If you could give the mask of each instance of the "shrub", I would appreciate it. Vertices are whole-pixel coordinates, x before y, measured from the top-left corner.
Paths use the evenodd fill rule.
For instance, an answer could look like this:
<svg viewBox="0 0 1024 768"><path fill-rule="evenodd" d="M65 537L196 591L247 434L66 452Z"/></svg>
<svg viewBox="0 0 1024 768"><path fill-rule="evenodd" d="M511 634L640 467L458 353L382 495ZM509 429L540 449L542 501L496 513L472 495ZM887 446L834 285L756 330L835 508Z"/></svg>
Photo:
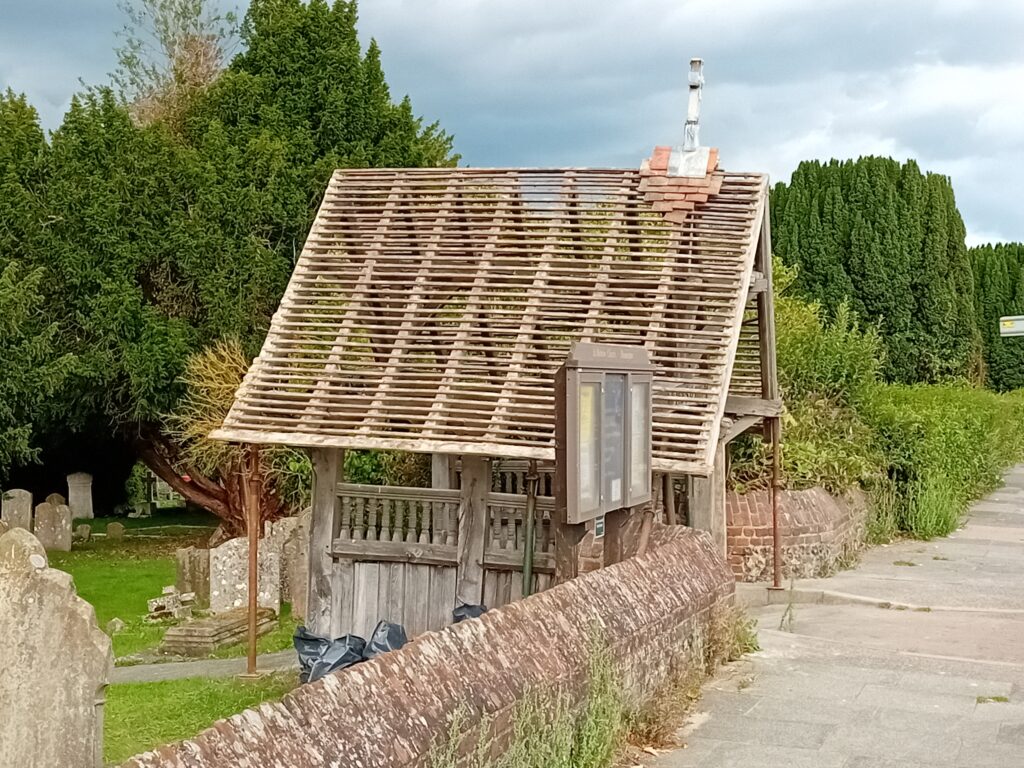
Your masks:
<svg viewBox="0 0 1024 768"><path fill-rule="evenodd" d="M1024 441L1020 428L1024 414L1024 400L1020 394L1001 395L964 385L886 385L875 388L859 409L863 419L872 428L885 459L887 474L896 488L895 520L900 529L922 539L946 534L954 529L970 501L998 486L1002 470L1024 455Z"/></svg>

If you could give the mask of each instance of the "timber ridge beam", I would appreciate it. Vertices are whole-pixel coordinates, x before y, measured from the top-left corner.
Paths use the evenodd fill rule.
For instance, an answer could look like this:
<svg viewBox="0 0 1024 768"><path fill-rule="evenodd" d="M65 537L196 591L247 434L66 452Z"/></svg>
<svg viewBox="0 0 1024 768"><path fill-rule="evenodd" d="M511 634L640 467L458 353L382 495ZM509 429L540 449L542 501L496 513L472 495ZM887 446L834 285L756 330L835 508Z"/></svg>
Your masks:
<svg viewBox="0 0 1024 768"><path fill-rule="evenodd" d="M776 417L781 416L783 409L782 401L778 399L769 399L746 396L728 395L724 412L729 415L741 416Z"/></svg>

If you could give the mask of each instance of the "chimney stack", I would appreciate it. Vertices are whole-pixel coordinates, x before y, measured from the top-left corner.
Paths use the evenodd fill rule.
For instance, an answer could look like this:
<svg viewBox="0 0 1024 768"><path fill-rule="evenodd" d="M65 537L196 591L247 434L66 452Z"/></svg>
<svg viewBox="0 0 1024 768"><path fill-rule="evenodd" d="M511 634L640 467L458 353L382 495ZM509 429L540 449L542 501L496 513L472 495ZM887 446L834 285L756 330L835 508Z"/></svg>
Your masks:
<svg viewBox="0 0 1024 768"><path fill-rule="evenodd" d="M695 178L702 178L708 173L709 149L700 146L699 135L699 125L702 90L704 84L703 63L702 58L693 58L690 62L689 77L689 93L683 145L673 149L669 163L668 175Z"/></svg>
<svg viewBox="0 0 1024 768"><path fill-rule="evenodd" d="M703 68L703 60L699 58L694 58L690 60L689 83L689 95L687 117L686 121L683 148L684 152L696 151L699 147L699 121L702 96L702 87L704 83Z"/></svg>

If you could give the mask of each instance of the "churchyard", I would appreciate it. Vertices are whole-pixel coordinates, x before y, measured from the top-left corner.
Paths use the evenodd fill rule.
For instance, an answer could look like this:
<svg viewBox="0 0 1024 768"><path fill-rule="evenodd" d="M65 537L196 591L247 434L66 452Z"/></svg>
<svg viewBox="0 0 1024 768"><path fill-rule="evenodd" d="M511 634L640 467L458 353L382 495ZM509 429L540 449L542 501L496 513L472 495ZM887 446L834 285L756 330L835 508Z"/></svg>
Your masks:
<svg viewBox="0 0 1024 768"><path fill-rule="evenodd" d="M283 695L298 683L296 672L278 672L253 681L220 676L207 676L205 668L181 679L144 681L148 677L159 678L159 671L148 673L158 665L187 661L238 659L246 654L246 644L240 640L184 657L162 647L169 630L199 622L212 615L208 608L195 610L190 618L150 618L149 603L178 581L178 551L206 547L219 522L206 511L186 507L170 495L152 504L152 510L140 518L113 514L113 510L97 509L93 518L70 518L70 525L58 521L57 528L74 531L67 552L60 537L49 537L48 566L71 575L78 595L94 608L97 626L109 636L115 667L133 667L138 682L112 682L106 689L103 748L104 763L115 764L146 749L195 734L216 720ZM290 603L282 602L277 613L268 612L267 631L258 639L259 654L278 652L291 647L297 620L292 616ZM9 497L2 532L13 522L36 529L45 539L55 510L60 512L63 500L55 495L35 509L27 521L20 512L25 496L7 493L20 503L12 506Z"/></svg>

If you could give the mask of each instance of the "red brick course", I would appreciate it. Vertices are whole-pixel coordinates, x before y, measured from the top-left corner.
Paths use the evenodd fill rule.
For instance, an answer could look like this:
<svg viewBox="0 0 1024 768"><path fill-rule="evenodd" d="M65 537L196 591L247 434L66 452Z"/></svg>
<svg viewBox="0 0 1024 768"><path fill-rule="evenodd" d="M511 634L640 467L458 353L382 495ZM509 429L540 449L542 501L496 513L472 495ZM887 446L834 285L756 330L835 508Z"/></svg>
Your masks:
<svg viewBox="0 0 1024 768"><path fill-rule="evenodd" d="M834 498L821 487L803 491L783 491L780 495L780 535L783 558L783 572L786 577L807 578L829 575L854 557L863 544L867 506L862 494L852 494L842 498ZM744 581L763 581L771 578L773 537L770 493L765 490L742 494L728 492L726 502L727 539L729 563L737 579Z"/></svg>
<svg viewBox="0 0 1024 768"><path fill-rule="evenodd" d="M425 765L431 745L444 736L455 712L466 715L462 744L476 746L481 726L495 751L509 739L515 708L530 691L556 689L580 701L585 686L588 646L596 629L607 642L625 695L634 701L649 698L677 662L701 656L713 608L731 602L735 588L732 574L716 554L709 535L684 528L659 526L652 531L650 551L490 612L483 617L420 636L404 648L298 689L283 699L219 722L193 739L135 757L124 764L132 768L286 768L329 765L374 768Z"/></svg>

